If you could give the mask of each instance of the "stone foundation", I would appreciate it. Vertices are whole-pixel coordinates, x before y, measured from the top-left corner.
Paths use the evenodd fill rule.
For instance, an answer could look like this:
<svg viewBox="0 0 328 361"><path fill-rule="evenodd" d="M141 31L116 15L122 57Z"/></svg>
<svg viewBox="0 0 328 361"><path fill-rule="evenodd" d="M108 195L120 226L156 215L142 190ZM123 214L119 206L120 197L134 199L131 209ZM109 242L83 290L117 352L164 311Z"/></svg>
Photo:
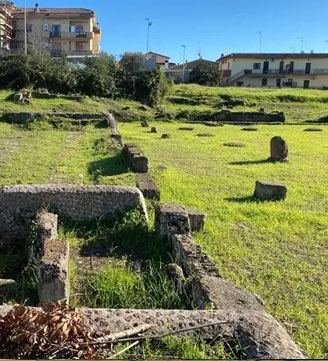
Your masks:
<svg viewBox="0 0 328 361"><path fill-rule="evenodd" d="M256 181L256 184L254 194L254 198L261 200L283 200L286 198L287 194L287 189L285 185L272 182L270 182Z"/></svg>
<svg viewBox="0 0 328 361"><path fill-rule="evenodd" d="M20 241L25 238L32 220L35 219L37 212L41 209L50 209L60 217L66 217L78 221L89 221L98 218L111 217L118 213L123 213L130 209L138 208L147 219L147 211L143 195L138 188L117 186L68 186L44 185L42 186L6 186L0 188L0 245L13 241Z"/></svg>
<svg viewBox="0 0 328 361"><path fill-rule="evenodd" d="M146 173L137 173L136 177L137 181L137 186L141 191L145 198L148 199L160 200L160 191L158 187L150 174Z"/></svg>

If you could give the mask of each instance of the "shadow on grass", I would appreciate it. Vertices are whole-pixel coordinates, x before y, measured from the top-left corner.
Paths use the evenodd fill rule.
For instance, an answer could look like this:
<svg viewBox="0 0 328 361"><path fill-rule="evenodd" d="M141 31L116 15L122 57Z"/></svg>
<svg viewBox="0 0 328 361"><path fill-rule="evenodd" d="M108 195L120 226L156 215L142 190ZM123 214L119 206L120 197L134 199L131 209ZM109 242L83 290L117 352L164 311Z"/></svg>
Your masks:
<svg viewBox="0 0 328 361"><path fill-rule="evenodd" d="M65 232L72 232L83 242L80 246L80 255L87 257L105 257L126 258L131 261L137 260L159 262L166 262L170 260L168 245L164 240L156 236L155 232L149 229L141 214L136 210L132 210L123 215L118 215L114 218L109 220L102 219L89 222L81 222L63 221L62 226Z"/></svg>
<svg viewBox="0 0 328 361"><path fill-rule="evenodd" d="M241 203L260 202L258 199L252 196L247 196L245 197L233 197L225 198L226 201L237 203Z"/></svg>
<svg viewBox="0 0 328 361"><path fill-rule="evenodd" d="M308 124L314 123L315 124L319 124L317 123L324 124L328 124L328 116L325 116L318 119L314 120L306 120L305 123Z"/></svg>
<svg viewBox="0 0 328 361"><path fill-rule="evenodd" d="M245 161L241 161L231 162L228 164L233 165L254 165L261 164L270 163L267 159L263 159L263 160Z"/></svg>
<svg viewBox="0 0 328 361"><path fill-rule="evenodd" d="M96 184L98 179L100 176L112 176L121 174L129 172L129 168L127 160L125 156L122 152L118 152L111 157L106 158L96 161L89 163L88 167L88 171L91 176Z"/></svg>

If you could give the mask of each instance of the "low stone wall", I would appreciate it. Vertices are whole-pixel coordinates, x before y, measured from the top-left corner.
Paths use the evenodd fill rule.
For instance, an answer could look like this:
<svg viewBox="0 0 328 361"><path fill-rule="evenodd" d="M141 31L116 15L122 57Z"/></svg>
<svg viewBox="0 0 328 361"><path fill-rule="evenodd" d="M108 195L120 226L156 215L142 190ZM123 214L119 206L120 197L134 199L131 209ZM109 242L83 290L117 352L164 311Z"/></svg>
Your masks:
<svg viewBox="0 0 328 361"><path fill-rule="evenodd" d="M201 325L220 323L221 324L196 330L191 330L185 333L177 334L178 337L188 336L198 340L201 339L210 341L214 339L218 341L222 338L226 340L238 342L245 353L245 359L305 359L305 356L295 343L291 339L286 330L276 321L272 317L263 315L262 313L245 311L244 313L220 310L212 311L160 310L111 309L79 309L88 321L90 326L105 334L114 333L129 329L148 323L155 325L147 334L161 334L169 331ZM12 306L0 306L0 315L4 316L11 310Z"/></svg>
<svg viewBox="0 0 328 361"><path fill-rule="evenodd" d="M72 120L83 121L104 120L106 119L106 114L98 113L56 113L58 112L50 113L28 112L15 112L11 113L4 113L2 116L2 120L9 123L18 124L25 124L29 122L40 118L43 116L48 117L51 121L53 118L74 119Z"/></svg>
<svg viewBox="0 0 328 361"><path fill-rule="evenodd" d="M138 173L148 173L149 169L149 158L145 155L143 151L134 144L125 144L123 150L126 155L131 166L134 171Z"/></svg>
<svg viewBox="0 0 328 361"><path fill-rule="evenodd" d="M225 110L211 114L206 114L202 117L201 115L197 116L197 119L192 119L191 122L213 121L217 122L226 123L243 123L241 124L250 123L284 123L286 119L283 112L273 112L269 113L261 112L241 112Z"/></svg>
<svg viewBox="0 0 328 361"><path fill-rule="evenodd" d="M60 217L66 217L78 221L86 221L102 217L110 217L117 213L122 213L130 209L138 207L147 219L147 211L143 195L137 187L107 186L68 186L44 185L42 186L6 186L0 188L0 245L10 241L18 241L26 237L27 231L31 221L40 209L51 209Z"/></svg>
<svg viewBox="0 0 328 361"><path fill-rule="evenodd" d="M182 267L185 274L192 278L192 296L194 304L200 309L212 308L223 312L228 317L233 314L238 318L234 335L242 345L248 345L247 358L283 358L283 354L292 350L293 358L297 355L304 356L282 325L275 320L265 309L263 302L257 295L236 286L221 277L217 268L200 246L193 241L191 234L191 223L187 212L182 206L168 205L158 205L155 212L155 229L157 234L167 239L172 248L174 260ZM283 344L284 351L280 349ZM283 343L281 338L283 334Z"/></svg>

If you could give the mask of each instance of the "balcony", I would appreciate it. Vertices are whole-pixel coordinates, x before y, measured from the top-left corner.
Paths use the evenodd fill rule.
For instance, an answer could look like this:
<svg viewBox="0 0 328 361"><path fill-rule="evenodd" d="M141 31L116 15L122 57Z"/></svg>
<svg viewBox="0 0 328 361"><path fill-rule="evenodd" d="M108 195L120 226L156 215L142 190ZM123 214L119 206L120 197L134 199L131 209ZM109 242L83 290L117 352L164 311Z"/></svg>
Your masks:
<svg viewBox="0 0 328 361"><path fill-rule="evenodd" d="M304 70L306 69L300 70L296 69L292 70L269 69L264 72L263 69L249 70L251 69L245 69L245 73L249 76L260 77L267 76L271 76L275 77L277 76L281 77L293 75L328 75L328 69L312 69L309 71Z"/></svg>
<svg viewBox="0 0 328 361"><path fill-rule="evenodd" d="M50 30L49 37L52 38L69 39L80 40L78 39L84 40L88 39L87 40L92 38L92 33L90 32L83 32L79 33L71 32L51 31Z"/></svg>
<svg viewBox="0 0 328 361"><path fill-rule="evenodd" d="M76 50L68 50L70 51L64 50L60 50L48 49L48 52L49 50L51 56L55 58L68 57L84 57L94 55L92 51L90 50L80 50L82 51Z"/></svg>

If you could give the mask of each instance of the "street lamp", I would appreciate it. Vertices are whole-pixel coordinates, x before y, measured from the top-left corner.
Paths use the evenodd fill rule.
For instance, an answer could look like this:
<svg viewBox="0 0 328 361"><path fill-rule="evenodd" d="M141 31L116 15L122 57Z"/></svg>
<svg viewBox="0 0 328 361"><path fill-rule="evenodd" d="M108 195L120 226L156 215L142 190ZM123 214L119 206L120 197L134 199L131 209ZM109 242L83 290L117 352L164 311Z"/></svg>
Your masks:
<svg viewBox="0 0 328 361"><path fill-rule="evenodd" d="M149 51L149 38L150 28L152 25L152 23L150 19L148 18L144 19L147 21L147 54Z"/></svg>
<svg viewBox="0 0 328 361"><path fill-rule="evenodd" d="M182 45L183 49L184 49L183 54L183 82L185 82L185 60L186 50L186 46L184 45Z"/></svg>
<svg viewBox="0 0 328 361"><path fill-rule="evenodd" d="M25 0L24 7L24 47L25 55L27 55L27 0Z"/></svg>

